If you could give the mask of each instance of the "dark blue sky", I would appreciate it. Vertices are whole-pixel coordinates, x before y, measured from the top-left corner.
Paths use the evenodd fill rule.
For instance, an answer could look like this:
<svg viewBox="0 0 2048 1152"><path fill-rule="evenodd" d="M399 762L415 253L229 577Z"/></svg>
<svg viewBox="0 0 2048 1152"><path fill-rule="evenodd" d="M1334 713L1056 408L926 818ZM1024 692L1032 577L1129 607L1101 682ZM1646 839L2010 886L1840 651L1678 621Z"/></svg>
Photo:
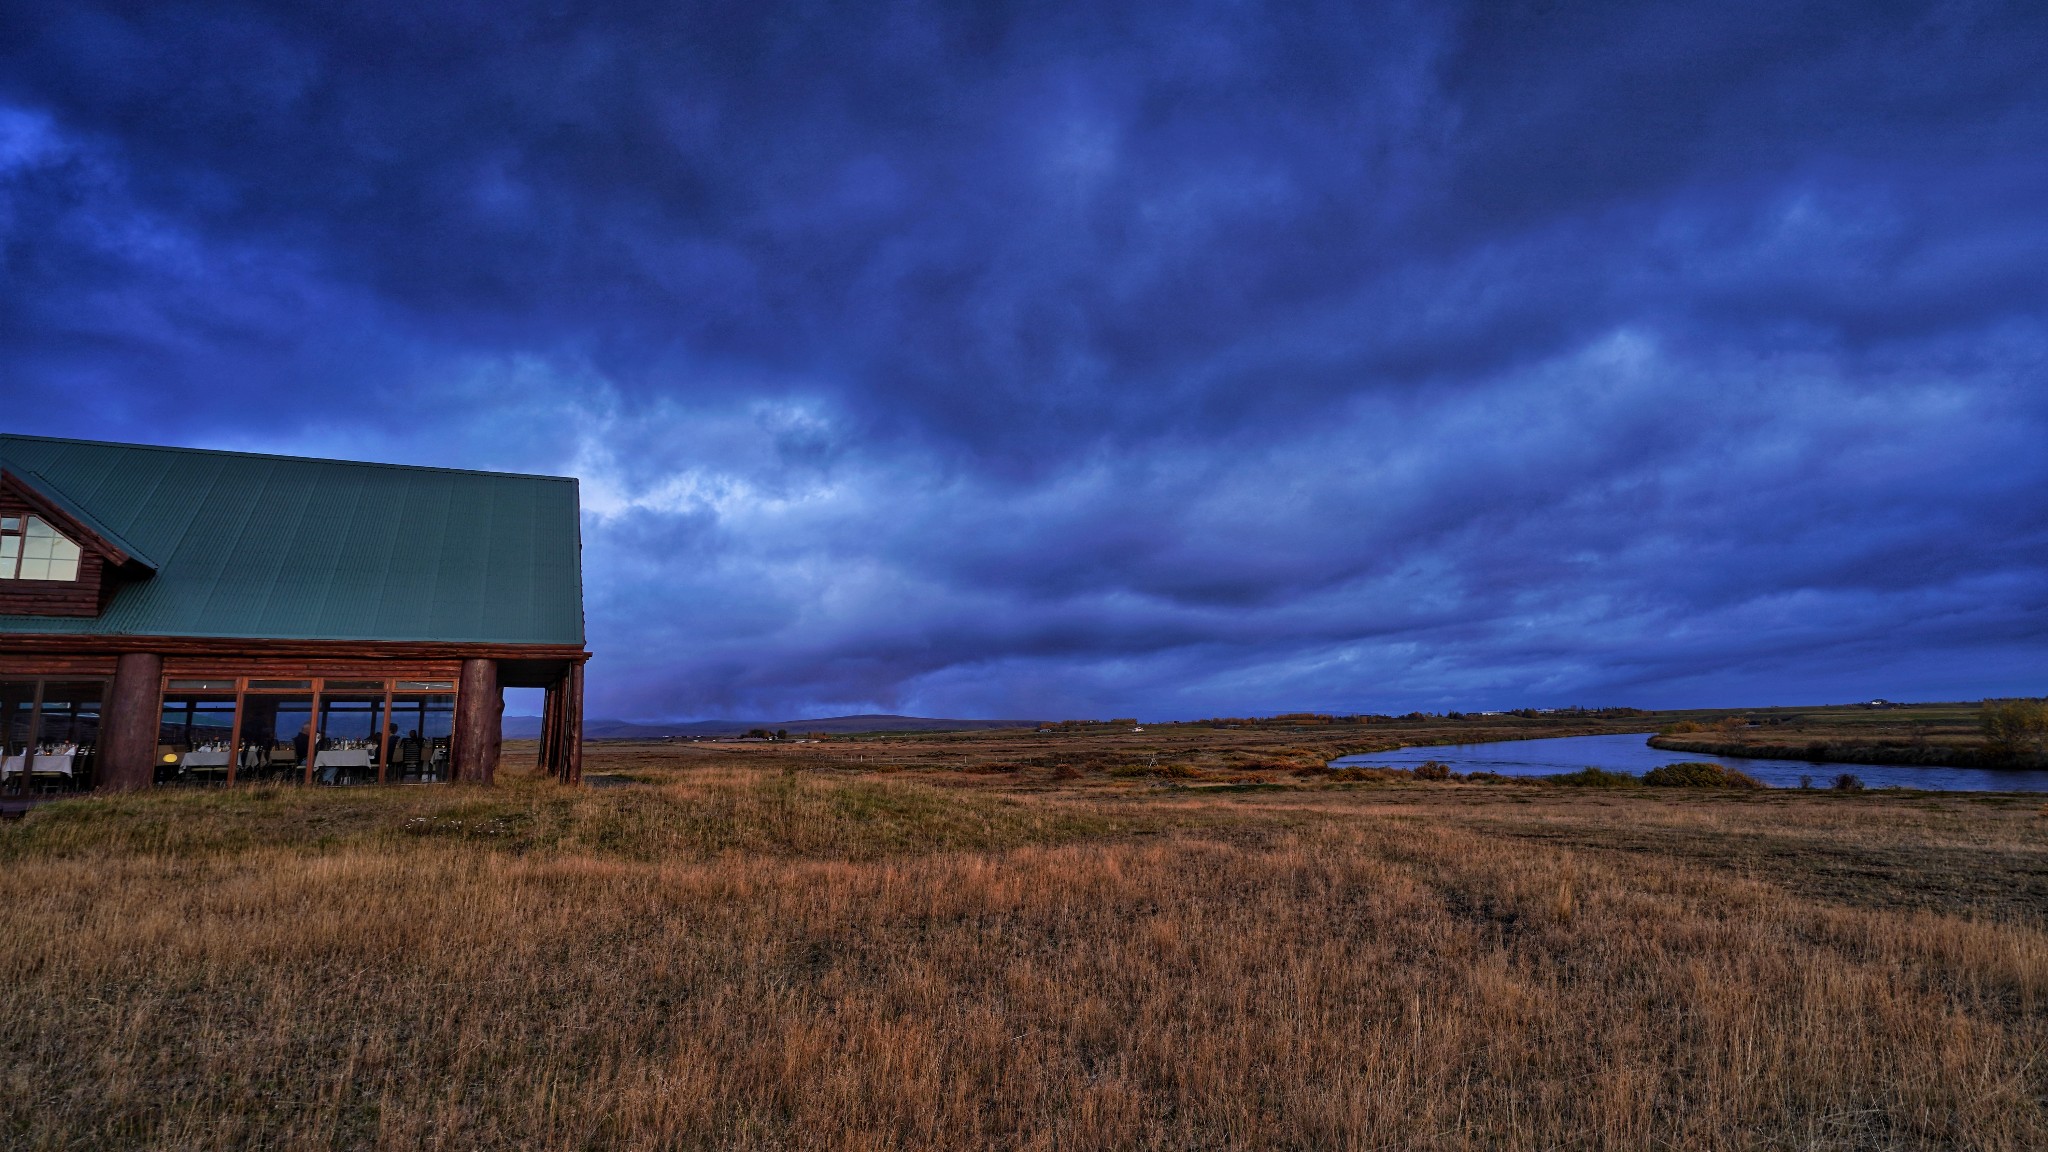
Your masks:
<svg viewBox="0 0 2048 1152"><path fill-rule="evenodd" d="M2048 5L1975 3L859 5L188 4L7 1L0 20L0 423L27 432L547 472L583 477L594 715L783 716L875 709L954 715L1179 717L1303 708L1361 710L1593 703L1726 705L2048 692Z"/></svg>

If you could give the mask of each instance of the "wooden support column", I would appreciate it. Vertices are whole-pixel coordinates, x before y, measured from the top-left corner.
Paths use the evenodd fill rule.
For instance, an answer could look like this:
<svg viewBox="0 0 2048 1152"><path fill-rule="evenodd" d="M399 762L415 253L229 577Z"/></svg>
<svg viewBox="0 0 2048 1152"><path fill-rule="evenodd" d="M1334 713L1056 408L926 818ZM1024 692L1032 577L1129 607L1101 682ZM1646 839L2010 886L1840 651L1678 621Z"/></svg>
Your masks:
<svg viewBox="0 0 2048 1152"><path fill-rule="evenodd" d="M454 742L454 775L459 782L492 783L501 751L503 698L496 661L488 659L464 659L457 690Z"/></svg>
<svg viewBox="0 0 2048 1152"><path fill-rule="evenodd" d="M537 766L546 775L559 778L561 774L561 759L559 753L561 720L560 713L563 686L566 678L558 678L555 682L546 686L537 755Z"/></svg>
<svg viewBox="0 0 2048 1152"><path fill-rule="evenodd" d="M561 778L567 784L581 784L584 707L583 695L584 664L577 660L571 666L565 678L562 725L563 738L562 742L563 764Z"/></svg>
<svg viewBox="0 0 2048 1152"><path fill-rule="evenodd" d="M579 783L581 774L582 668L581 663L572 663L546 690L538 755L539 768L551 777L569 784Z"/></svg>
<svg viewBox="0 0 2048 1152"><path fill-rule="evenodd" d="M162 656L150 653L125 653L118 656L112 686L103 709L98 747L96 789L102 791L125 791L151 787L154 777L162 683Z"/></svg>

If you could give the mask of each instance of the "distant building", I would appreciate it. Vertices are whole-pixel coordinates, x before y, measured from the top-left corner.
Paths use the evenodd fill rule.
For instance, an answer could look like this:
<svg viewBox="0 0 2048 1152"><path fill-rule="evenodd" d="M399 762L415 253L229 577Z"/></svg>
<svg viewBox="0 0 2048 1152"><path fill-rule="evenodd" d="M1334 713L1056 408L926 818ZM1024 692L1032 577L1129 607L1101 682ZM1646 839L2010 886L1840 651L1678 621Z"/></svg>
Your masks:
<svg viewBox="0 0 2048 1152"><path fill-rule="evenodd" d="M0 442L0 787L11 794L273 781L331 785L491 779L499 756L504 686L546 689L539 762L568 782L580 779L584 646L577 481L571 479L5 435Z"/></svg>

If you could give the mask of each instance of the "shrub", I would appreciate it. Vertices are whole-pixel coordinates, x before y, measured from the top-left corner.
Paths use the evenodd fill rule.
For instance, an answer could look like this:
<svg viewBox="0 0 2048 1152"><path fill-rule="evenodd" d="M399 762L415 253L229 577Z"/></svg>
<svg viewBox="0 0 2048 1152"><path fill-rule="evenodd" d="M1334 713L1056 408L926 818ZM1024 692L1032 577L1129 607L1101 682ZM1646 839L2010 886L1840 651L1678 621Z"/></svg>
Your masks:
<svg viewBox="0 0 2048 1152"><path fill-rule="evenodd" d="M1682 762L1662 766L1647 772L1643 778L1643 783L1650 786L1737 789L1752 789L1764 787L1761 782L1741 771L1711 762Z"/></svg>
<svg viewBox="0 0 2048 1152"><path fill-rule="evenodd" d="M1707 730L1705 726L1695 721L1687 720L1668 725L1662 729L1660 734L1667 735L1680 735L1697 733Z"/></svg>
<svg viewBox="0 0 2048 1152"><path fill-rule="evenodd" d="M1448 779L1450 775L1448 766L1440 762L1429 760L1413 769L1413 774L1416 779L1430 781L1440 781Z"/></svg>
<svg viewBox="0 0 2048 1152"><path fill-rule="evenodd" d="M2016 761L2039 759L2048 754L2048 700L2020 699L1988 699L1982 702L1979 720L1985 738L1986 750L1994 759Z"/></svg>
<svg viewBox="0 0 2048 1152"><path fill-rule="evenodd" d="M1842 773L1835 776L1831 785L1834 790L1848 792L1863 791L1864 785L1860 778L1850 773Z"/></svg>
<svg viewBox="0 0 2048 1152"><path fill-rule="evenodd" d="M1593 767L1588 767L1572 773L1552 775L1542 778L1551 783L1570 786L1609 788L1638 786L1641 782L1631 774L1607 771Z"/></svg>
<svg viewBox="0 0 2048 1152"><path fill-rule="evenodd" d="M1331 779L1340 782L1390 782L1410 778L1410 774L1402 770L1385 768L1362 766L1353 766L1334 770L1330 775Z"/></svg>

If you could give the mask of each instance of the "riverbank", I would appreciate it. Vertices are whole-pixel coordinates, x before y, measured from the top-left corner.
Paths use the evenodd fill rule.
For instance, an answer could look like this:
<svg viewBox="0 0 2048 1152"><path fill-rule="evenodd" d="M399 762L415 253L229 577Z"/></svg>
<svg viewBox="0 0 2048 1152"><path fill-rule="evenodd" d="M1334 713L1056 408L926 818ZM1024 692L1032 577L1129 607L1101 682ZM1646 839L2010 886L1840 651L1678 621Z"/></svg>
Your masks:
<svg viewBox="0 0 2048 1152"><path fill-rule="evenodd" d="M1665 751L1754 759L1796 760L1814 763L1993 769L2038 767L1993 760L1983 754L1981 746L1948 743L1842 742L1825 740L1787 741L1716 734L1711 737L1696 735L1652 736L1648 742L1651 747Z"/></svg>
<svg viewBox="0 0 2048 1152"><path fill-rule="evenodd" d="M2048 762L2015 762L1986 753L1979 702L1903 704L1872 702L1866 704L1807 709L1799 708L1756 709L1662 725L1650 746L1667 752L1850 765L1890 765L1990 770L2048 768Z"/></svg>

